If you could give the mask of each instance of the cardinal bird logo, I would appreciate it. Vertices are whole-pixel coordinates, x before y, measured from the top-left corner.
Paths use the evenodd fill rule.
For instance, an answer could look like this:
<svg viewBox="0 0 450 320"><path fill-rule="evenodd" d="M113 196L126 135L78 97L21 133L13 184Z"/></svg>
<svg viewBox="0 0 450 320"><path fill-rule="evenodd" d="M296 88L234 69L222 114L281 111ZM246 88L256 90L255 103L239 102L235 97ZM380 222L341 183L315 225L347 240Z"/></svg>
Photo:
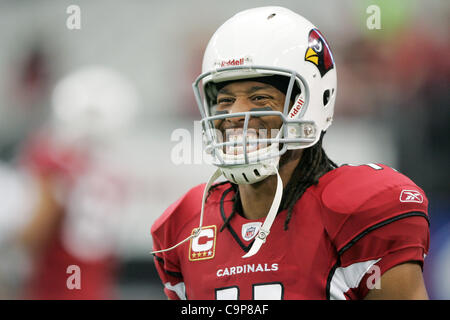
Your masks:
<svg viewBox="0 0 450 320"><path fill-rule="evenodd" d="M334 60L330 49L325 39L318 29L312 29L309 34L308 41L308 48L305 55L305 61L308 61L316 65L319 70L322 78L329 70L334 69Z"/></svg>

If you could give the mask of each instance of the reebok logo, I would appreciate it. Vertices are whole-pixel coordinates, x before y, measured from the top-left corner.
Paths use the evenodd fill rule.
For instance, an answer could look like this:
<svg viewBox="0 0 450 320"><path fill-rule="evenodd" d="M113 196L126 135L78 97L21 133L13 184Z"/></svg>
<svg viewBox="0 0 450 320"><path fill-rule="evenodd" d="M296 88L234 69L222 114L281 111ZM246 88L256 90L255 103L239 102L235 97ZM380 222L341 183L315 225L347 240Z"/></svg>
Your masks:
<svg viewBox="0 0 450 320"><path fill-rule="evenodd" d="M415 190L402 190L401 194L400 195L400 202L410 202L423 203L423 197L421 193Z"/></svg>

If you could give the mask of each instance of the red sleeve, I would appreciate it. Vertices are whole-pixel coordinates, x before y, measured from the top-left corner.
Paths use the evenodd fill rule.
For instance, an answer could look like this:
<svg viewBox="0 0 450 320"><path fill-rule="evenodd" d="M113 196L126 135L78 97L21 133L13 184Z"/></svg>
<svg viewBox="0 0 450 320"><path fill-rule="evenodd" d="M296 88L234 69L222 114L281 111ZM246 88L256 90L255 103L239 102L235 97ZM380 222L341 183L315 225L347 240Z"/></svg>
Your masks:
<svg viewBox="0 0 450 320"><path fill-rule="evenodd" d="M151 229L154 251L169 248L185 238L187 234L182 234L182 227L191 219L197 219L197 215L201 209L201 199L205 185L203 184L192 189L165 210L163 214L156 220ZM155 265L164 287L165 294L171 299L186 299L185 287L179 257L177 252L177 248L169 251L159 253L155 253Z"/></svg>
<svg viewBox="0 0 450 320"><path fill-rule="evenodd" d="M367 294L366 280L371 277L366 271L372 271L377 268L370 269L375 265L380 268L381 275L386 271L396 265L409 261L416 261L422 264L424 256L428 251L429 243L428 210L428 201L422 189L405 176L386 166L376 165L376 168L365 166L339 168L333 179L326 184L321 195L324 206L324 222L326 230L338 254L339 258L329 276L327 294L332 299L361 299Z"/></svg>
<svg viewBox="0 0 450 320"><path fill-rule="evenodd" d="M164 291L168 298L172 300L179 300L185 298L185 291L183 278L178 260L174 250L154 254L154 263L160 278L164 286ZM183 199L180 199L170 206L154 224L151 229L154 251L165 249L175 244L176 239L174 236L175 231L170 224L170 217L174 213L181 203Z"/></svg>
<svg viewBox="0 0 450 320"><path fill-rule="evenodd" d="M164 286L164 291L168 298L172 300L179 300L185 298L185 290L183 277L178 263L171 261L174 257L168 252L154 254L154 261L156 269L159 275ZM154 251L162 249L154 237Z"/></svg>
<svg viewBox="0 0 450 320"><path fill-rule="evenodd" d="M402 218L388 222L368 232L362 237L347 249L340 256L340 263L341 267L350 270L349 266L354 266L362 262L372 261L373 263L366 264L366 270L359 270L360 274L355 276L359 279L358 283L353 284L353 288L349 285L349 290L344 294L351 299L361 299L365 297L369 290L374 286L376 278L383 275L386 271L395 266L407 262L415 262L423 266L424 258L428 252L429 246L429 232L428 221L422 216L406 216Z"/></svg>

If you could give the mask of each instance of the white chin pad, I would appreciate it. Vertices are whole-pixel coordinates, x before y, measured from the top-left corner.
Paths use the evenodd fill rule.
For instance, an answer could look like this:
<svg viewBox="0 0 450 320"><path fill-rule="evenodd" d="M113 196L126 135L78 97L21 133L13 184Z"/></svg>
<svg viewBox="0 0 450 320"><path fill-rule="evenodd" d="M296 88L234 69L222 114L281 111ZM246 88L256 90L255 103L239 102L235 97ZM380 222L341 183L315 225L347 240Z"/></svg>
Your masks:
<svg viewBox="0 0 450 320"><path fill-rule="evenodd" d="M225 178L231 182L237 184L252 184L263 180L271 175L276 174L276 170L274 164L269 164L258 163L249 165L230 167L224 167L220 168Z"/></svg>

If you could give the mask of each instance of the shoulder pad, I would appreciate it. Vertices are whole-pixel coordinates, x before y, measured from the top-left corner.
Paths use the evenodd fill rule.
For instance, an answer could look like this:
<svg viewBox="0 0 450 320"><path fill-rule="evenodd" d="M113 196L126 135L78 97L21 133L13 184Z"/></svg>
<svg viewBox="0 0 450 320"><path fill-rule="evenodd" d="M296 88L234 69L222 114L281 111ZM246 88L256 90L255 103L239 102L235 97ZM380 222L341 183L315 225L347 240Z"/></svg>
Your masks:
<svg viewBox="0 0 450 320"><path fill-rule="evenodd" d="M174 203L170 205L158 219L154 223L151 228L151 235L158 238L159 233L163 238L164 234L170 234L172 237L177 235L176 229L185 224L190 219L198 218L201 210L202 200L204 189L207 184L203 183L191 189ZM224 185L220 185L207 197L207 204L213 202L219 201L223 190L230 186Z"/></svg>
<svg viewBox="0 0 450 320"><path fill-rule="evenodd" d="M321 201L324 207L324 223L328 233L338 248L357 235L374 225L405 213L418 212L426 216L427 212L428 201L423 190L416 185L412 180L388 166L378 165L345 166L335 169L335 173L325 180L321 192Z"/></svg>
<svg viewBox="0 0 450 320"><path fill-rule="evenodd" d="M201 209L201 202L205 184L201 184L191 189L185 194L175 202L168 207L163 213L154 223L151 228L151 235L156 236L159 232L159 230L164 229L161 236L164 236L164 232L173 235L175 234L166 229L169 228L171 229L181 224L181 225L192 217L199 213ZM171 223L167 223L170 219Z"/></svg>

